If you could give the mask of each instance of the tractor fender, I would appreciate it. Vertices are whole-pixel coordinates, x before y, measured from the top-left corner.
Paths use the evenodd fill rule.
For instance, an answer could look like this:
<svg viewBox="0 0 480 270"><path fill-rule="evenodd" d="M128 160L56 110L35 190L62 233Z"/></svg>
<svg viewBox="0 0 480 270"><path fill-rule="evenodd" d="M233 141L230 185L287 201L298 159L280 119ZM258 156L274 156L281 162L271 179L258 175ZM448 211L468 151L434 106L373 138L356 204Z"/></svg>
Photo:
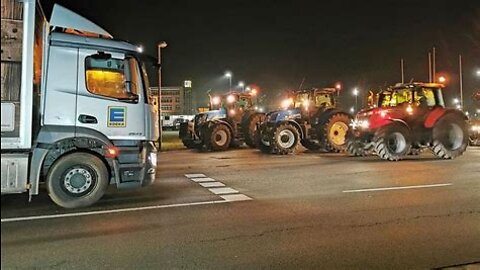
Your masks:
<svg viewBox="0 0 480 270"><path fill-rule="evenodd" d="M432 110L427 117L424 123L425 128L433 128L435 125L439 120L447 115L455 115L461 119L468 120L468 117L462 112L456 109L448 109L440 107L437 107Z"/></svg>
<svg viewBox="0 0 480 270"><path fill-rule="evenodd" d="M226 125L229 129L233 137L234 135L234 129L230 123L224 120L220 119L213 119L215 120L211 120L207 121L206 126L209 127L213 125L221 124Z"/></svg>
<svg viewBox="0 0 480 270"><path fill-rule="evenodd" d="M298 130L300 135L300 139L304 139L304 132L301 126L298 122L290 120L286 120L277 122L276 121L275 128L283 124L287 123L293 125Z"/></svg>
<svg viewBox="0 0 480 270"><path fill-rule="evenodd" d="M396 123L400 124L404 126L410 131L411 131L411 129L409 125L403 120L399 119L390 119L390 121L388 122L392 123Z"/></svg>

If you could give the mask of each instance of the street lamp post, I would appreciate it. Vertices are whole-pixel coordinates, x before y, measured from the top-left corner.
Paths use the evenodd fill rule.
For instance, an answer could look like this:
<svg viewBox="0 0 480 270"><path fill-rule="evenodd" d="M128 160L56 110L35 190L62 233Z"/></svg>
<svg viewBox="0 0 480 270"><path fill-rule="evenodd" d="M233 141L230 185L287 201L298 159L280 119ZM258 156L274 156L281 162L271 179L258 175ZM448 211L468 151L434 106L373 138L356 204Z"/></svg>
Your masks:
<svg viewBox="0 0 480 270"><path fill-rule="evenodd" d="M166 48L168 44L164 41L160 41L157 47L158 51L158 57L157 61L158 65L158 99L157 103L158 109L158 115L159 135L158 141L159 147L159 149L161 149L162 143L162 115L161 110L162 112L161 103L161 82L162 76L161 53L161 49Z"/></svg>
<svg viewBox="0 0 480 270"><path fill-rule="evenodd" d="M225 71L225 78L226 76L229 80L229 87L228 91L231 91L232 85L232 78L233 76L231 72L227 71L226 73Z"/></svg>
<svg viewBox="0 0 480 270"><path fill-rule="evenodd" d="M358 98L359 92L358 88L354 88L353 93L353 94L355 97L355 111L358 111Z"/></svg>

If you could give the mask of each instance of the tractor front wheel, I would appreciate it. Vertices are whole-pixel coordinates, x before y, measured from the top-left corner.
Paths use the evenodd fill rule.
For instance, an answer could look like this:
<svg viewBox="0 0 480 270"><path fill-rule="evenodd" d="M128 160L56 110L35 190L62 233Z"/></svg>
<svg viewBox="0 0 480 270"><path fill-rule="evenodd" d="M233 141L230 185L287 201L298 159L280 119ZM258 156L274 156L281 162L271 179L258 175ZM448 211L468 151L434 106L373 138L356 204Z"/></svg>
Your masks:
<svg viewBox="0 0 480 270"><path fill-rule="evenodd" d="M388 125L381 128L376 132L374 140L375 144L375 151L377 155L381 158L385 160L396 161L403 159L410 151L411 146L410 131L405 125L397 123L393 123Z"/></svg>
<svg viewBox="0 0 480 270"><path fill-rule="evenodd" d="M208 128L206 136L205 144L207 149L211 151L224 151L228 149L230 145L231 141L231 134L230 129L226 126L222 124L214 124L214 125Z"/></svg>
<svg viewBox="0 0 480 270"><path fill-rule="evenodd" d="M284 123L279 125L275 130L273 135L273 139L271 142L272 151L277 154L285 155L290 154L295 152L298 145L300 139L300 135L297 129L293 125L288 123Z"/></svg>
<svg viewBox="0 0 480 270"><path fill-rule="evenodd" d="M257 136L256 136L258 124L263 121L264 117L264 115L260 114L255 114L250 117L249 117L247 121L243 123L242 127L243 129L243 133L245 137L245 142L248 146L254 148L257 144L257 140L256 142Z"/></svg>

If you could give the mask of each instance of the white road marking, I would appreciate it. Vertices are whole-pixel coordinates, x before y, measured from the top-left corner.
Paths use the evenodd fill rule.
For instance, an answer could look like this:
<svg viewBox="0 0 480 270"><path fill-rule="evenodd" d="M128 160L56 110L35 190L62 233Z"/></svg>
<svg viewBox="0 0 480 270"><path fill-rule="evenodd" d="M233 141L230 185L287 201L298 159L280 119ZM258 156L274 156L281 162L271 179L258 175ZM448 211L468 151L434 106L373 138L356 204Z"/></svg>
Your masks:
<svg viewBox="0 0 480 270"><path fill-rule="evenodd" d="M454 185L451 183L445 183L443 184L437 184L425 185L405 186L392 187L376 188L363 189L349 190L344 190L343 193L365 192L382 191L394 190L411 189L425 188L442 187Z"/></svg>
<svg viewBox="0 0 480 270"><path fill-rule="evenodd" d="M188 178L196 178L207 177L203 174L186 174L184 175Z"/></svg>
<svg viewBox="0 0 480 270"><path fill-rule="evenodd" d="M47 215L35 216L19 217L9 218L2 218L1 223L17 222L24 221L40 220L51 219L63 218L74 217L87 216L108 214L128 212L140 211L160 209L167 208L184 207L189 206L208 205L226 203L231 201L223 200L216 200L214 201L210 201L187 203L176 204L164 205L159 205L139 207L118 209L83 212L72 213L58 214Z"/></svg>
<svg viewBox="0 0 480 270"><path fill-rule="evenodd" d="M229 195L221 195L220 197L227 201L232 202L236 201L240 201L253 200L253 199L243 194L233 194Z"/></svg>
<svg viewBox="0 0 480 270"><path fill-rule="evenodd" d="M212 178L204 177L202 178L191 178L191 180L198 183L203 182L215 182L216 180Z"/></svg>
<svg viewBox="0 0 480 270"><path fill-rule="evenodd" d="M238 193L240 192L236 190L228 187L224 187L222 188L209 188L209 192L210 191L215 194L218 195L229 194Z"/></svg>
<svg viewBox="0 0 480 270"><path fill-rule="evenodd" d="M220 182L205 182L203 183L198 183L203 187L208 188L221 187L225 187L225 184L224 184Z"/></svg>

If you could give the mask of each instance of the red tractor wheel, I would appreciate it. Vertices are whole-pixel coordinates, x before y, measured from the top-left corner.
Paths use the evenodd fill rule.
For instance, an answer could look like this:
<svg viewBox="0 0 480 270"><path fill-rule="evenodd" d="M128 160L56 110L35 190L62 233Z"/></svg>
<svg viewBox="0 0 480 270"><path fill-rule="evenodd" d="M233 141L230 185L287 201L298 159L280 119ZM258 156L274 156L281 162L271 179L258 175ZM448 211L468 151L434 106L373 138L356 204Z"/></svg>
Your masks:
<svg viewBox="0 0 480 270"><path fill-rule="evenodd" d="M374 138L375 150L376 154L381 158L385 160L396 161L402 159L410 152L411 144L410 131L404 124L398 123L393 123L386 126L380 128L376 133Z"/></svg>
<svg viewBox="0 0 480 270"><path fill-rule="evenodd" d="M437 122L433 128L433 132L432 137L433 141L431 149L435 156L439 158L446 159L453 159L463 154L467 147L468 143L468 130L466 121L459 116L451 114L443 117Z"/></svg>

